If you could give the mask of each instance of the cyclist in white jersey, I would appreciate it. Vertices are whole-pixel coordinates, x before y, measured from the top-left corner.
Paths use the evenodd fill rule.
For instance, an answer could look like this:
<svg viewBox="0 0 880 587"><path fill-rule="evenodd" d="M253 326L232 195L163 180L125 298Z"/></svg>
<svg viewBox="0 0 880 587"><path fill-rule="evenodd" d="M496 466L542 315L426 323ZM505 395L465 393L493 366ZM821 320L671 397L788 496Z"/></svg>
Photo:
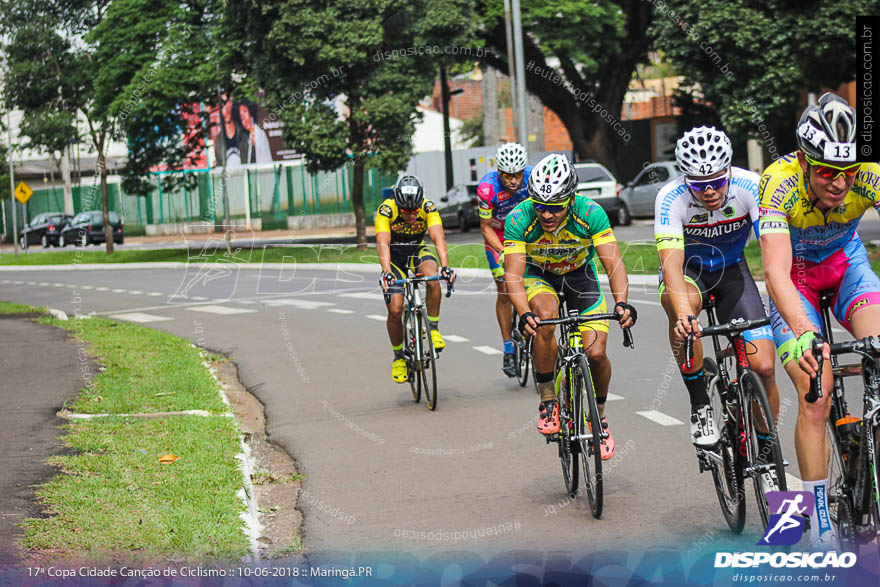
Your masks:
<svg viewBox="0 0 880 587"><path fill-rule="evenodd" d="M731 165L732 151L728 136L713 127L698 127L686 132L676 145L676 161L683 175L667 183L658 193L655 204L655 234L660 260L660 300L669 320L669 340L691 400L691 431L693 444L702 447L713 446L718 440L718 433L708 396L703 368L703 351L699 339L694 342L694 355L690 369L685 364L684 341L692 331L699 335L697 320L707 295L715 296L717 318L722 324L735 318L758 319L766 316L764 303L749 272L743 251L753 229L757 236L759 175ZM774 414L778 414L779 398L774 375L775 349L771 330L768 326L746 332L744 337L755 352L749 356L752 369L760 376L767 391ZM769 471L763 478L766 491L775 489L776 480ZM769 449L769 436L758 434L759 441Z"/></svg>

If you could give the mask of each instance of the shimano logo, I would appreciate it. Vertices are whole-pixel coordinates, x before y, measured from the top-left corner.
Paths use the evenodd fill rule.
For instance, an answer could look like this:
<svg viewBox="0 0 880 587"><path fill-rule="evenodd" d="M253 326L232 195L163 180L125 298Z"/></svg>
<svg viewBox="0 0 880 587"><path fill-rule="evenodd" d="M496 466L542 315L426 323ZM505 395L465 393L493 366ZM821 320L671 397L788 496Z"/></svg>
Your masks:
<svg viewBox="0 0 880 587"><path fill-rule="evenodd" d="M714 568L754 568L767 564L774 568L851 568L857 563L857 554L849 552L844 553L830 552L742 552L738 553L716 552Z"/></svg>

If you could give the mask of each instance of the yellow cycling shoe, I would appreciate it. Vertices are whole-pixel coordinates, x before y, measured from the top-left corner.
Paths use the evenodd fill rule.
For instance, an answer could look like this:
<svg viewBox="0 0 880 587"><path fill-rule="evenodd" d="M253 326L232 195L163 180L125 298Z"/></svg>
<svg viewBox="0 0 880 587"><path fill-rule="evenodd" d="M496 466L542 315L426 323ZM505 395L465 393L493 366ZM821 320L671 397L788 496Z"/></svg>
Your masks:
<svg viewBox="0 0 880 587"><path fill-rule="evenodd" d="M435 330L431 330L431 335L433 343L434 348L438 351L443 350L446 346L442 336L439 330L433 329Z"/></svg>
<svg viewBox="0 0 880 587"><path fill-rule="evenodd" d="M392 376L393 380L397 383L404 383L408 381L407 373L406 362L404 358L400 358L394 360L392 364Z"/></svg>

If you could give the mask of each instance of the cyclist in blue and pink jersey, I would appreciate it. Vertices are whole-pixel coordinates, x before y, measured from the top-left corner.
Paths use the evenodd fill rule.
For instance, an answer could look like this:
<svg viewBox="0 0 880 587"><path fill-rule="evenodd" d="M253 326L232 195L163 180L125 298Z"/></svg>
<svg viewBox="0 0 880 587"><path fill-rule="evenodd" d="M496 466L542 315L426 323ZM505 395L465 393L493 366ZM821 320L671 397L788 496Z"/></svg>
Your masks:
<svg viewBox="0 0 880 587"><path fill-rule="evenodd" d="M514 344L512 340L512 316L513 308L506 291L504 280L503 258L505 218L519 203L528 198L527 184L532 167L526 165L527 156L524 147L517 143L507 143L500 146L496 153L497 171L487 172L480 181L477 190L481 228L485 243L486 257L497 288L496 313L504 345L503 372L510 377L516 376L516 368L514 356Z"/></svg>
<svg viewBox="0 0 880 587"><path fill-rule="evenodd" d="M822 389L832 390L832 370L829 362L829 346L823 345L823 357L814 357L811 348L813 340L823 332L818 295L824 291L833 291L832 314L855 338L876 336L880 330L880 279L872 270L866 250L856 230L861 218L870 208L880 212L880 164L860 163L857 151L855 110L843 99L827 92L803 112L796 133L799 150L780 158L765 170L761 179L760 234L767 287L771 300L770 314L777 348L783 366L797 389L799 400L795 436L796 453L804 488L816 495L816 507L811 515L810 538L814 549L838 549L828 510L828 446L826 427L831 407L829 392L813 404L804 399L818 368L818 360L825 361Z"/></svg>

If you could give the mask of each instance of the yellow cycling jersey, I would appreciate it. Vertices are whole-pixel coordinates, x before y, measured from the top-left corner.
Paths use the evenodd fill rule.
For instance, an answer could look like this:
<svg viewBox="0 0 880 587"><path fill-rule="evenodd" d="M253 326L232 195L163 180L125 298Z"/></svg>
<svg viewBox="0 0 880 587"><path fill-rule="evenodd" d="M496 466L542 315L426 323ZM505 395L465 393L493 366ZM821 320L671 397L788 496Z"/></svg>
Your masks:
<svg viewBox="0 0 880 587"><path fill-rule="evenodd" d="M409 249L423 243L424 235L430 227L442 225L440 217L434 204L425 198L420 208L415 222L410 224L402 217L396 202L392 197L383 201L378 207L375 222L375 230L377 234L382 232L390 233L392 245L411 245L411 247L405 246L397 246L392 248L392 252L396 253L404 249Z"/></svg>
<svg viewBox="0 0 880 587"><path fill-rule="evenodd" d="M811 262L819 262L845 247L856 235L856 228L865 211L873 207L880 212L880 165L873 163L862 163L851 189L839 207L822 212L807 193L804 176L795 152L782 157L767 168L762 175L760 185L759 234L786 234L790 236L793 252Z"/></svg>

